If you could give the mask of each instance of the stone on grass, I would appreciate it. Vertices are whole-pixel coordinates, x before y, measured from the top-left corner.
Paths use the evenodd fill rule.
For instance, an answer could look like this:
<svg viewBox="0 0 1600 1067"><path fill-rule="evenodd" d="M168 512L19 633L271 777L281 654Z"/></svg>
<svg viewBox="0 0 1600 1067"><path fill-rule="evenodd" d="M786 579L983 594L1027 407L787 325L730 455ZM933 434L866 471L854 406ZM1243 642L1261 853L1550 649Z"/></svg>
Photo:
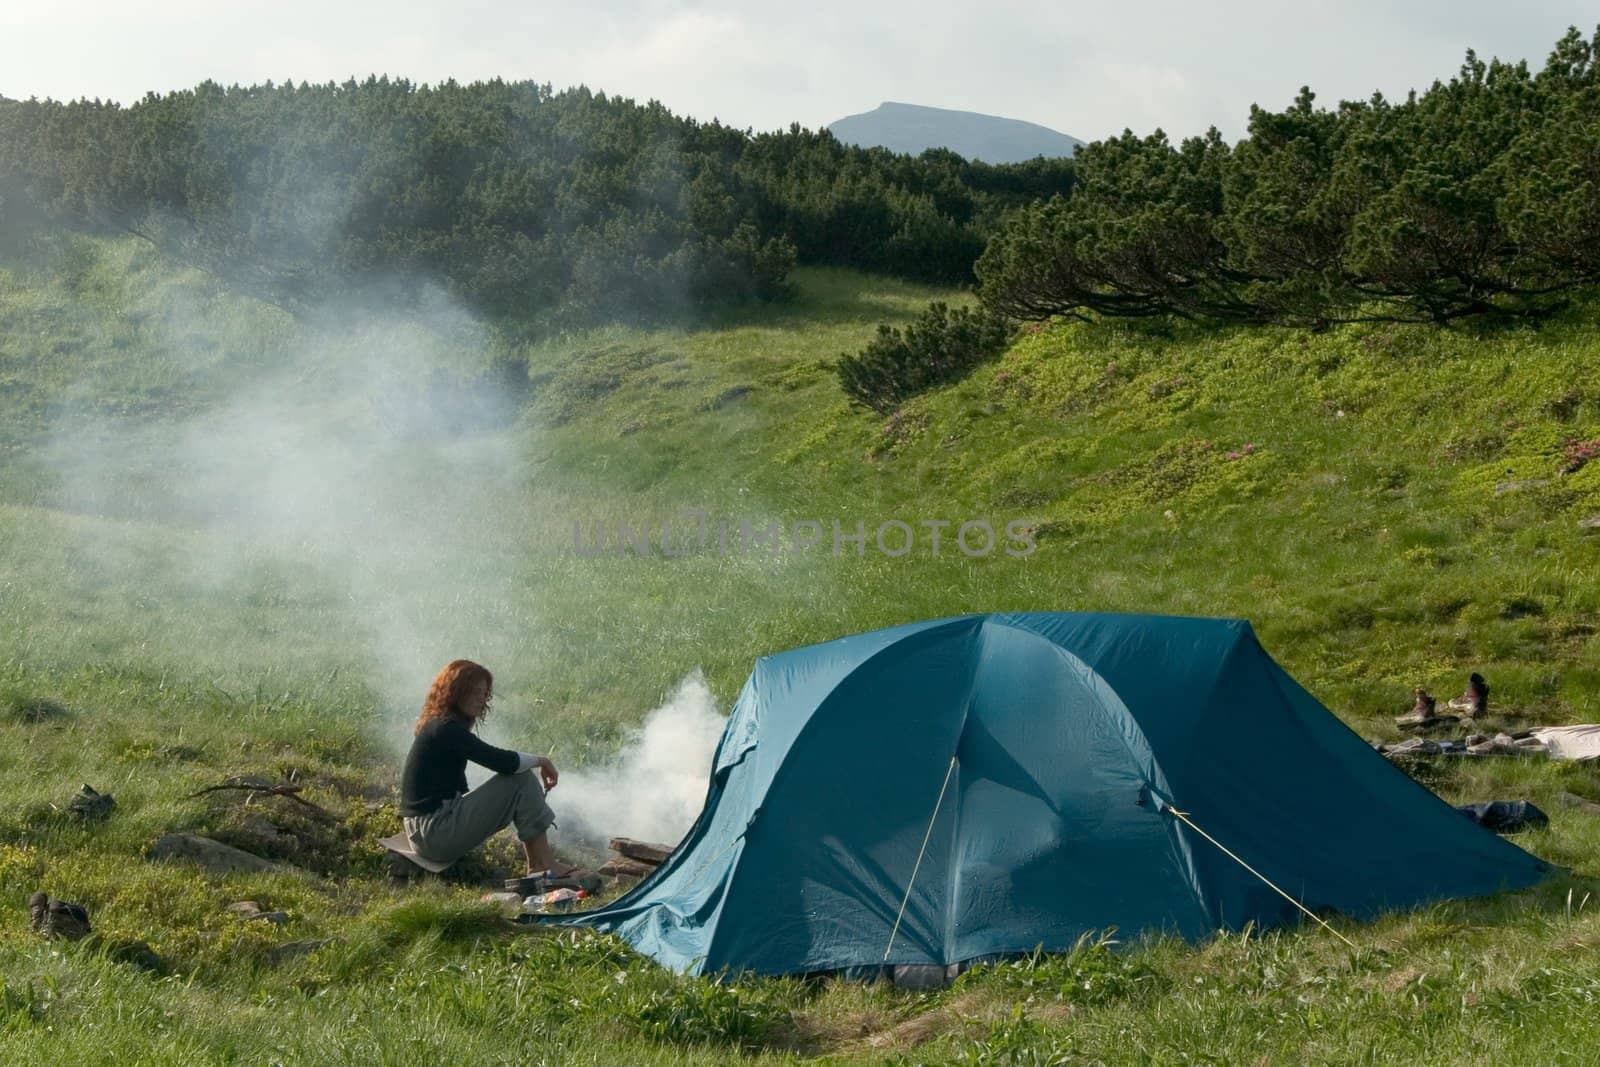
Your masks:
<svg viewBox="0 0 1600 1067"><path fill-rule="evenodd" d="M214 874L245 873L282 873L298 871L295 867L274 862L200 835L184 833L170 833L159 838L146 853L146 858L153 861L167 861L178 860L192 862Z"/></svg>
<svg viewBox="0 0 1600 1067"><path fill-rule="evenodd" d="M1561 805L1592 816L1600 816L1600 805L1587 799L1569 792L1560 792L1558 796L1558 801Z"/></svg>

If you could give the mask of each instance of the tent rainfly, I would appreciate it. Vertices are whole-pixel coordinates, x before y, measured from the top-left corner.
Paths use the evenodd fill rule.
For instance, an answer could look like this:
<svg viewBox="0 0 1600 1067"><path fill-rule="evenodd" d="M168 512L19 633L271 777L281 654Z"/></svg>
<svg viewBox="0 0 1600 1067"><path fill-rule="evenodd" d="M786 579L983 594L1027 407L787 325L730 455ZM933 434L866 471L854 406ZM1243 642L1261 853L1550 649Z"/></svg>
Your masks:
<svg viewBox="0 0 1600 1067"><path fill-rule="evenodd" d="M1081 613L978 614L900 626L763 657L745 683L716 752L705 808L686 838L653 875L606 908L560 921L612 931L677 972L791 974L909 965L950 965L998 955L1070 948L1086 931L1165 932L1195 940L1220 930L1286 924L1326 910L1357 918L1442 898L1477 896L1536 884L1550 866L1477 826L1395 768L1317 702L1265 653L1247 621Z"/></svg>

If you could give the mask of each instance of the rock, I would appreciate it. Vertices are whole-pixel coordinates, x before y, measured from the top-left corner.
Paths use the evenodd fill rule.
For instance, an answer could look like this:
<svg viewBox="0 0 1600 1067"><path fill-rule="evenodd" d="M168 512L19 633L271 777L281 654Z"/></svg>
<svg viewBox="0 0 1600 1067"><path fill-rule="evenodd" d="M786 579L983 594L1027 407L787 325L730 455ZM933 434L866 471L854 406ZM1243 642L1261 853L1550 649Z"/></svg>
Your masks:
<svg viewBox="0 0 1600 1067"><path fill-rule="evenodd" d="M1558 801L1561 805L1592 816L1600 816L1600 804L1568 792L1563 792L1558 795Z"/></svg>
<svg viewBox="0 0 1600 1067"><path fill-rule="evenodd" d="M1578 521L1578 527L1588 529L1600 529L1600 514L1597 514Z"/></svg>
<svg viewBox="0 0 1600 1067"><path fill-rule="evenodd" d="M1534 478L1503 481L1496 484L1493 491L1496 497L1543 486L1549 484L1549 479Z"/></svg>
<svg viewBox="0 0 1600 1067"><path fill-rule="evenodd" d="M259 920L281 925L287 923L289 917L287 913L282 911L264 911L256 901L247 900L234 903L227 906L226 910L237 915L244 920Z"/></svg>
<svg viewBox="0 0 1600 1067"><path fill-rule="evenodd" d="M172 833L160 837L145 854L150 861L165 861L180 860L192 862L214 874L245 873L285 873L299 870L292 866L276 863L217 841L198 835L183 833Z"/></svg>
<svg viewBox="0 0 1600 1067"><path fill-rule="evenodd" d="M654 866L664 862L673 851L672 846L639 841L620 837L610 839L609 847L624 857Z"/></svg>

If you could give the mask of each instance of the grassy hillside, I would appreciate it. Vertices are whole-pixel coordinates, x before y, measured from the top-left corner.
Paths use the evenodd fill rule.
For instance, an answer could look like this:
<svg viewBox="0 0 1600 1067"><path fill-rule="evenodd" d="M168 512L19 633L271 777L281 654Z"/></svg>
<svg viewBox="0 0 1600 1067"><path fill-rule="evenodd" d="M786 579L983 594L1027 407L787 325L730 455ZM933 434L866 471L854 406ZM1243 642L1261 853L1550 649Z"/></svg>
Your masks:
<svg viewBox="0 0 1600 1067"><path fill-rule="evenodd" d="M166 267L138 244L80 242L0 269L0 1048L11 1062L408 1062L437 1058L563 1062L713 1062L832 1055L851 1062L1552 1062L1595 1045L1600 825L1554 803L1561 790L1600 797L1593 770L1576 765L1479 762L1429 779L1451 801L1528 796L1552 812L1553 826L1520 842L1571 871L1536 891L1345 926L1358 951L1317 930L1080 952L976 971L947 992L918 996L835 982L708 983L670 978L610 943L508 933L466 884L391 890L371 839L393 829L397 755L428 676L454 654L482 659L497 672L497 733L573 766L601 758L696 667L726 707L758 654L882 625L973 610L1090 609L1244 616L1254 622L1268 651L1364 736L1388 738L1416 683L1447 697L1480 669L1493 685L1491 728L1600 719L1597 563L1600 461L1586 462L1600 426L1600 331L1591 306L1534 329L1352 327L1320 333L1061 324L1026 334L999 362L884 419L845 404L827 362L945 293L840 272L800 271L794 302L690 330L612 330L521 347L438 300L403 321L353 306L310 325ZM326 877L256 876L220 882L137 858L153 838L189 828L292 857ZM233 773L294 778L339 821L296 824L301 844L263 842L248 810L186 795ZM104 940L65 948L33 940L22 903L35 887L90 905ZM1022 523L1037 551L969 558L945 540L934 557L923 521ZM742 551L738 524L820 522L822 544L799 552ZM574 527L652 524L651 557L575 552ZM58 809L83 780L117 795L106 823L80 827ZM895 559L877 552L870 532L892 518L914 527L914 549ZM287 926L242 922L221 909L245 897L291 913ZM869 531L865 552L833 554L833 521ZM137 939L164 957L165 977L125 963ZM706 511L712 536L700 546L685 510ZM663 520L684 556L659 553Z"/></svg>

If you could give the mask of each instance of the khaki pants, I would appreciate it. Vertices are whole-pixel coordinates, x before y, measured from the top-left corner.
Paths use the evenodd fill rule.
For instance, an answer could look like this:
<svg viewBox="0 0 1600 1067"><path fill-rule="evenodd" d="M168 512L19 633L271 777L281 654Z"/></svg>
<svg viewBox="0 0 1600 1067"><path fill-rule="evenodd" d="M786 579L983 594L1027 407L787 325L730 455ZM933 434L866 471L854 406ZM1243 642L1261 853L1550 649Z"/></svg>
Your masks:
<svg viewBox="0 0 1600 1067"><path fill-rule="evenodd" d="M546 802L543 787L532 770L513 774L497 774L466 794L445 801L441 807L425 815L404 817L403 825L414 849L427 859L440 863L452 863L508 825L515 825L519 840L534 840L554 825L554 813Z"/></svg>

